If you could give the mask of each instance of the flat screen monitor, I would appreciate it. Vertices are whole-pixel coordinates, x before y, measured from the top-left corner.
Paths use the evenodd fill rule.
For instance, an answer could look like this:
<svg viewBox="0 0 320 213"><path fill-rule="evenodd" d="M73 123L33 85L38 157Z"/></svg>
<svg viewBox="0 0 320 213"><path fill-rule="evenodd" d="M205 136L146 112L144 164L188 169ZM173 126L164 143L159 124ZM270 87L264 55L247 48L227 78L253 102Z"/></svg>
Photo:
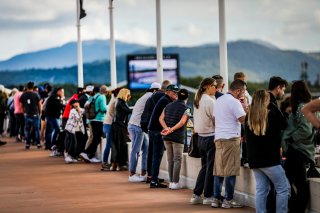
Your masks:
<svg viewBox="0 0 320 213"><path fill-rule="evenodd" d="M145 55L127 55L127 74L128 86L130 90L145 90L149 88L152 83L157 81L157 60L155 54L149 54ZM174 84L179 85L179 62L177 54L163 54L163 80L170 80ZM161 84L163 82L157 82Z"/></svg>

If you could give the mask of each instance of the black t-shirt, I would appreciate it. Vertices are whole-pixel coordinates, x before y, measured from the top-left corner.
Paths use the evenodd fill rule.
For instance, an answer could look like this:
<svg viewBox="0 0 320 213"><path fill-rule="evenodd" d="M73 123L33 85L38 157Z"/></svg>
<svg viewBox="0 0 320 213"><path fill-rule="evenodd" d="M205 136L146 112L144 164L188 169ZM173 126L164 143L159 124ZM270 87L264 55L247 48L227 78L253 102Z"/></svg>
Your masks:
<svg viewBox="0 0 320 213"><path fill-rule="evenodd" d="M26 92L22 94L20 98L20 102L22 103L24 110L24 112L28 115L39 115L39 106L38 104L40 100L40 96L37 93L33 92Z"/></svg>

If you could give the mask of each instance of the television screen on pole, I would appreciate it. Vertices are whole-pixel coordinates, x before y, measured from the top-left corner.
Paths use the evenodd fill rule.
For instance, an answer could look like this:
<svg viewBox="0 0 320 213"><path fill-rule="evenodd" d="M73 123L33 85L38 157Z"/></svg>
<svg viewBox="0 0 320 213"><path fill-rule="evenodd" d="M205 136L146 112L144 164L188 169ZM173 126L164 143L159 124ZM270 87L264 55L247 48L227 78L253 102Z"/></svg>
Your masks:
<svg viewBox="0 0 320 213"><path fill-rule="evenodd" d="M127 55L127 74L128 86L130 90L144 90L149 88L152 83L157 81L157 59L155 54L149 54L145 55ZM163 54L163 80L170 80L174 84L179 85L179 62L177 54ZM160 84L163 82L159 82Z"/></svg>

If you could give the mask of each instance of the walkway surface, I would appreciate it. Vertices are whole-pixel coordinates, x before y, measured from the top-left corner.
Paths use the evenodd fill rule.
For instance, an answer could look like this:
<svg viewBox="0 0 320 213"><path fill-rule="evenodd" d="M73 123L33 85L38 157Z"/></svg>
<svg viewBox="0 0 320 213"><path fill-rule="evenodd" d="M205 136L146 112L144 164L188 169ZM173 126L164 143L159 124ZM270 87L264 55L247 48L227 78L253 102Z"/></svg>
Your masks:
<svg viewBox="0 0 320 213"><path fill-rule="evenodd" d="M150 189L148 184L142 183L128 183L128 172L100 172L100 165L86 164L82 162L74 164L65 164L62 158L48 158L49 152L44 150L38 150L33 145L30 150L24 150L24 144L14 142L14 139L4 138L0 138L1 140L9 142L5 145L0 147L0 213L35 213L88 212L92 213L101 212L130 212L135 213L142 212L146 213L151 212L185 213L189 212L246 213L253 213L254 209L248 207L239 209L214 209L208 206L188 204L192 192L189 188L175 191L167 189Z"/></svg>

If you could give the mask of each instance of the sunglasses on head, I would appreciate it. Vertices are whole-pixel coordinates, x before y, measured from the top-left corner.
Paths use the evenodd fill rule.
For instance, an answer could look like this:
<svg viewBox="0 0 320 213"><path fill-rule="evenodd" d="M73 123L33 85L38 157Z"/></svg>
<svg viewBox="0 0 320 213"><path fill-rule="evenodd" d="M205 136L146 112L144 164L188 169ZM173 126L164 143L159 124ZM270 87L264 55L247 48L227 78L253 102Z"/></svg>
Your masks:
<svg viewBox="0 0 320 213"><path fill-rule="evenodd" d="M215 75L211 77L214 79L222 79L224 78L220 75Z"/></svg>
<svg viewBox="0 0 320 213"><path fill-rule="evenodd" d="M216 84L211 84L211 86L215 87L217 90L218 85Z"/></svg>

